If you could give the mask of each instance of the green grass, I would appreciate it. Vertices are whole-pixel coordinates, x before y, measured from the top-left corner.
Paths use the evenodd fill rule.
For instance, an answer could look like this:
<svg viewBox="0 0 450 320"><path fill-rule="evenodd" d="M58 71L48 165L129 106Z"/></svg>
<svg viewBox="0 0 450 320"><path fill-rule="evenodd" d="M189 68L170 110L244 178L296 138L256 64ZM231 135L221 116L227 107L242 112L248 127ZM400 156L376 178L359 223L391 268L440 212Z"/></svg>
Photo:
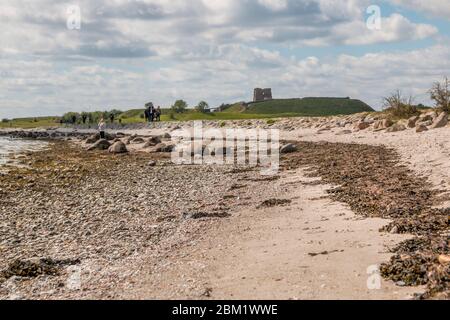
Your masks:
<svg viewBox="0 0 450 320"><path fill-rule="evenodd" d="M296 114L300 116L322 116L345 115L363 112L370 112L374 111L370 106L359 100L344 98L305 98L301 99L283 99L267 101L250 104L244 112L250 114L280 114L282 115L286 113L291 114Z"/></svg>
<svg viewBox="0 0 450 320"><path fill-rule="evenodd" d="M60 126L59 119L59 117L37 117L35 118L19 118L11 120L7 122L0 122L0 128L25 128L23 129L42 127L51 127Z"/></svg>
<svg viewBox="0 0 450 320"><path fill-rule="evenodd" d="M221 112L211 113L200 113L191 109L184 113L177 114L172 113L170 109L162 109L161 121L182 121L205 120L215 120L220 121L235 120L268 119L268 123L273 124L274 120L269 119L285 117L298 117L302 116L309 117L344 115L362 112L373 112L374 110L362 101L343 98L305 98L303 99L279 99L251 104L245 108L239 103L233 104L225 110ZM15 119L8 122L0 122L0 128L23 128L52 127L60 125L57 117L40 117L36 118L29 118ZM121 120L123 124L141 123L144 122L144 109L131 109L121 114L117 120Z"/></svg>

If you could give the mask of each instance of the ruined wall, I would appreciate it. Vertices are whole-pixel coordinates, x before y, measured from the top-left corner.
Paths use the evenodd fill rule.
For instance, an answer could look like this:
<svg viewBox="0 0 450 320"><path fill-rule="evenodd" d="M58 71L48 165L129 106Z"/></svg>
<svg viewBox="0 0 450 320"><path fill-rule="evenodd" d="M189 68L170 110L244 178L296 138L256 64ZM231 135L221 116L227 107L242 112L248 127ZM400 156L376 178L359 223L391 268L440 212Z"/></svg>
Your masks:
<svg viewBox="0 0 450 320"><path fill-rule="evenodd" d="M272 98L272 89L270 88L260 89L262 88L255 88L254 91L254 95L253 100L254 102L267 100L271 100Z"/></svg>

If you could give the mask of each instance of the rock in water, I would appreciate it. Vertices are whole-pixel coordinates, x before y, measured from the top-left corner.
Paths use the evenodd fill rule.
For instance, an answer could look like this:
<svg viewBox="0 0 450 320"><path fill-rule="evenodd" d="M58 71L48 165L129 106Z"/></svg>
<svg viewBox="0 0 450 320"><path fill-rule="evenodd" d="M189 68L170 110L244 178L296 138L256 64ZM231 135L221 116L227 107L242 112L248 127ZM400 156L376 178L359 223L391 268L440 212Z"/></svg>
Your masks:
<svg viewBox="0 0 450 320"><path fill-rule="evenodd" d="M434 121L432 125L431 124L431 129L441 128L446 126L448 123L448 113L444 112L442 112Z"/></svg>
<svg viewBox="0 0 450 320"><path fill-rule="evenodd" d="M92 145L87 149L88 151L97 150L106 150L112 145L105 139L101 139Z"/></svg>
<svg viewBox="0 0 450 320"><path fill-rule="evenodd" d="M280 152L282 154L292 153L297 151L298 149L296 145L294 144L288 144L286 145L281 147Z"/></svg>
<svg viewBox="0 0 450 320"><path fill-rule="evenodd" d="M125 144L123 142L119 141L116 141L108 150L109 152L115 154L127 153L128 151Z"/></svg>

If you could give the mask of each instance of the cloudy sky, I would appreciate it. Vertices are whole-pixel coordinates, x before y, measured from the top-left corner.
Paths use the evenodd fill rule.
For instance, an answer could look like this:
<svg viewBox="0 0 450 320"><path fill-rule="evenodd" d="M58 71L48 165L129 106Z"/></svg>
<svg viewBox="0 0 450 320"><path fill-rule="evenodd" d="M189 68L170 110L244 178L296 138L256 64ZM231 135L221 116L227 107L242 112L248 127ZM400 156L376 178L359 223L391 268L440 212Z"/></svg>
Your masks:
<svg viewBox="0 0 450 320"><path fill-rule="evenodd" d="M214 0L81 0L77 1L21 0L0 0L0 118L41 115L58 115L70 110L125 109L141 107L148 101L167 107L177 99L185 99L191 106L204 99L212 105L251 99L253 87L272 87L276 98L313 96L349 96L361 99L379 109L382 97L397 89L415 96L417 102L429 103L426 92L433 82L450 73L450 0ZM367 10L374 4L381 9L381 23L377 29L376 11Z"/></svg>

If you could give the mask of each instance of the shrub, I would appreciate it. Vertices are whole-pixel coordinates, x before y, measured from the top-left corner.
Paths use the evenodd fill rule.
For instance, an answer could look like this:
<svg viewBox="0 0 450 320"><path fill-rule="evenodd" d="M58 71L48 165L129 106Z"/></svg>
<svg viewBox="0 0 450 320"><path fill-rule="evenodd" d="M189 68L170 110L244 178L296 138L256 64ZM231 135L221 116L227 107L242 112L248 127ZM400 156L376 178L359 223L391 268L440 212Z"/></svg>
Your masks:
<svg viewBox="0 0 450 320"><path fill-rule="evenodd" d="M392 116L396 118L408 118L413 116L419 114L417 107L413 105L413 100L412 96L406 97L403 96L400 90L397 90L396 92L387 97L383 98L383 104L384 110Z"/></svg>
<svg viewBox="0 0 450 320"><path fill-rule="evenodd" d="M270 120L267 120L267 125L271 126L275 124L276 122L276 121L272 119L268 119Z"/></svg>
<svg viewBox="0 0 450 320"><path fill-rule="evenodd" d="M7 123L11 120L4 118L4 120L3 118L1 122L3 123Z"/></svg>
<svg viewBox="0 0 450 320"><path fill-rule="evenodd" d="M441 82L435 82L430 90L430 93L431 99L435 101L436 105L436 107L442 110L443 111L449 112L450 110L450 92L449 88L450 84L448 77L444 77L444 80Z"/></svg>
<svg viewBox="0 0 450 320"><path fill-rule="evenodd" d="M205 113L208 108L209 108L209 104L207 102L203 101L199 102L197 106L196 105L195 109L197 112Z"/></svg>
<svg viewBox="0 0 450 320"><path fill-rule="evenodd" d="M188 107L188 104L183 100L177 100L171 108L175 113L184 113Z"/></svg>

